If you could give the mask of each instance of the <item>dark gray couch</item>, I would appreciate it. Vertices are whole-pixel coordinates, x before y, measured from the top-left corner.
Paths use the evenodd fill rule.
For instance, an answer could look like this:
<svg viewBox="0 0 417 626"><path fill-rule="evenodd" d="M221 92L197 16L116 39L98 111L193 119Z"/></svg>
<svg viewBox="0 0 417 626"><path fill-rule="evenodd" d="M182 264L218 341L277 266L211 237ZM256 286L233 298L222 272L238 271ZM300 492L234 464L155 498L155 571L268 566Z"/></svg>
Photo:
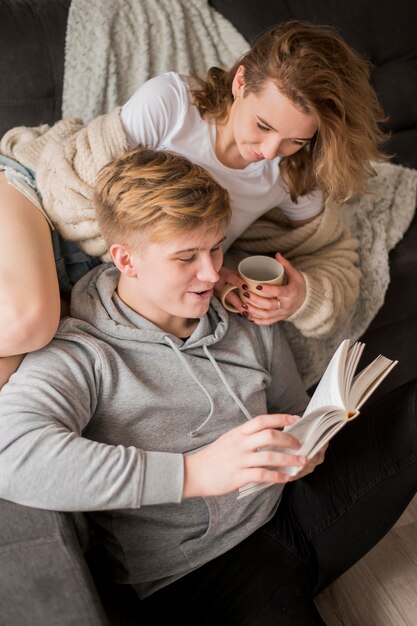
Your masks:
<svg viewBox="0 0 417 626"><path fill-rule="evenodd" d="M136 599L131 589L114 587L108 579L97 549L92 548L83 554L73 519L68 515L31 509L0 500L0 626L67 626L135 624ZM230 21L249 40L274 23L293 18L305 19L320 24L331 24L359 51L369 57L374 65L372 80L388 116L392 136L387 149L394 154L393 162L417 168L417 6L416 0L352 0L343 3L338 0L211 0L211 4ZM0 0L0 135L13 126L52 123L61 117L65 31L70 0ZM417 218L390 256L391 282L384 305L363 337L367 345L365 360L369 360L381 352L400 361L384 386L384 391L417 376Z"/></svg>

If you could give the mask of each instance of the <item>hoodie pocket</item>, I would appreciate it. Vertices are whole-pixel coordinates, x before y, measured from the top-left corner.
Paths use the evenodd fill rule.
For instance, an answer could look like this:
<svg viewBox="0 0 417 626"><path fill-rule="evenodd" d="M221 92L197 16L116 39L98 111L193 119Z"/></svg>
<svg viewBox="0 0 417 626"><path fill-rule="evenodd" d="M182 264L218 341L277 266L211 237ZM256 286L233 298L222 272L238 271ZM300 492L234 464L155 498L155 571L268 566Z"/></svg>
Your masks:
<svg viewBox="0 0 417 626"><path fill-rule="evenodd" d="M211 497L202 499L205 503L208 513L208 525L206 531L199 535L186 540L180 544L180 548L184 556L192 568L200 566L229 549L239 541L235 536L233 529L235 525L235 515L239 520L241 515L236 512L236 494L230 494L222 497Z"/></svg>

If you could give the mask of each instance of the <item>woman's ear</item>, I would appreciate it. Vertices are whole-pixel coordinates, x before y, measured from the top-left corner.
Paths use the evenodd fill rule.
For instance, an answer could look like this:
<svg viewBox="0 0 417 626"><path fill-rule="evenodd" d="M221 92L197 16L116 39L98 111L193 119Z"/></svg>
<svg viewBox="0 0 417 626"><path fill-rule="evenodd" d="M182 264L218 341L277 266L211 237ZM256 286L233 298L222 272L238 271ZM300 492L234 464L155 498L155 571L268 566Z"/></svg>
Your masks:
<svg viewBox="0 0 417 626"><path fill-rule="evenodd" d="M137 272L132 254L129 248L126 244L120 244L116 243L111 245L109 250L114 263L121 273L127 276L132 277L136 276Z"/></svg>
<svg viewBox="0 0 417 626"><path fill-rule="evenodd" d="M234 77L232 84L232 91L234 99L243 96L245 83L245 67L242 65L240 65L237 70Z"/></svg>

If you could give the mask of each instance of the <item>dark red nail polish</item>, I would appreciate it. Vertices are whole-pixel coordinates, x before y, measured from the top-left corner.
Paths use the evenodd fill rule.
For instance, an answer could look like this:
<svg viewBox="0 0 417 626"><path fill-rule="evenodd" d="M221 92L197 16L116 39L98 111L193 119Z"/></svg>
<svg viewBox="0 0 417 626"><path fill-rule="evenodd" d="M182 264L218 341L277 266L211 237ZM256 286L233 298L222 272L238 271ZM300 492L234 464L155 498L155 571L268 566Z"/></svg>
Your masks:
<svg viewBox="0 0 417 626"><path fill-rule="evenodd" d="M249 315L247 311L243 311L242 314L243 316L248 317L248 315Z"/></svg>
<svg viewBox="0 0 417 626"><path fill-rule="evenodd" d="M243 291L243 295L247 298L250 298L250 293L245 291L244 293Z"/></svg>
<svg viewBox="0 0 417 626"><path fill-rule="evenodd" d="M263 289L262 285L257 285L256 288L258 290L262 290Z"/></svg>
<svg viewBox="0 0 417 626"><path fill-rule="evenodd" d="M248 309L248 305L244 304L242 304L242 308L247 309Z"/></svg>
<svg viewBox="0 0 417 626"><path fill-rule="evenodd" d="M242 289L247 291L249 288L247 284L243 284L242 287Z"/></svg>

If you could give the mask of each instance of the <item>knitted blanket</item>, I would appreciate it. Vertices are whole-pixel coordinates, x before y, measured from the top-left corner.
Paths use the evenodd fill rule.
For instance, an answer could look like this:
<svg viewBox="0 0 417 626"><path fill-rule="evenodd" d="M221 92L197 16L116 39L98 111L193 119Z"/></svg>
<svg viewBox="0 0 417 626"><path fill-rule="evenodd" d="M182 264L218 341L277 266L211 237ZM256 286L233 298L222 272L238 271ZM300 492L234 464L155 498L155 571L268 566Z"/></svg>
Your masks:
<svg viewBox="0 0 417 626"><path fill-rule="evenodd" d="M351 200L343 209L343 216L352 233L359 241L360 268L362 273L359 296L350 315L343 326L326 338L306 338L291 324L284 321L283 325L301 375L307 389L319 380L331 356L342 339L349 338L356 340L363 334L383 304L390 278L388 254L402 238L410 225L415 213L417 198L417 170L387 163L374 165L379 175L370 181L368 195L362 195Z"/></svg>
<svg viewBox="0 0 417 626"><path fill-rule="evenodd" d="M185 73L192 71L202 74L212 65L228 67L247 49L247 43L231 24L211 8L205 0L72 0L68 22L63 103L63 118L78 117L86 122L124 102L144 81L162 71L173 70ZM344 325L327 338L304 337L293 324L287 322L283 324L306 388L318 381L341 338L357 339L367 328L382 305L389 282L388 254L401 239L411 222L415 211L417 190L417 171L390 164L376 165L378 176L370 182L370 194L354 198L343 210L343 215L353 234L359 240L360 264L362 275L359 299ZM236 243L241 252L250 253L283 250L282 246L276 247L270 226L274 219L274 210L256 224ZM255 242L258 227L263 229L262 241Z"/></svg>
<svg viewBox="0 0 417 626"><path fill-rule="evenodd" d="M231 23L209 6L207 0L72 0L68 16L63 96L63 118L77 117L87 123L100 114L109 112L126 101L145 80L162 72L174 70L180 73L188 74L193 71L204 77L210 66L229 67L248 49L247 42Z"/></svg>

